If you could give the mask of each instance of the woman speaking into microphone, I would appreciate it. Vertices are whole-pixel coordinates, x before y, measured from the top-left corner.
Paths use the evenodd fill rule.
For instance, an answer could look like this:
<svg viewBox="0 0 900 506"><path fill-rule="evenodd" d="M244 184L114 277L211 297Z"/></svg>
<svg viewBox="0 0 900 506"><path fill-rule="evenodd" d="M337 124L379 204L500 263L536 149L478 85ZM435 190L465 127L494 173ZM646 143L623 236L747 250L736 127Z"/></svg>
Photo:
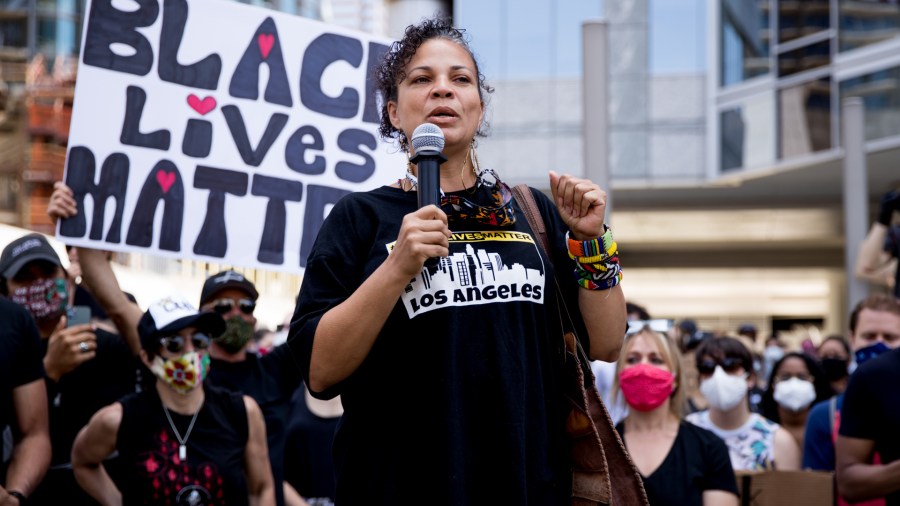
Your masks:
<svg viewBox="0 0 900 506"><path fill-rule="evenodd" d="M553 200L533 189L552 247L552 258L545 257L510 189L495 172L478 162L476 137L483 136L485 95L491 92L461 31L439 19L408 27L402 40L394 43L376 72L383 103L380 132L414 159L413 131L425 122L439 127L445 142L439 172L439 205L418 206L417 166L409 162L397 182L343 198L329 213L310 254L289 336L312 395L325 399L340 394L345 410L334 441L338 504L569 504L572 477L564 428L566 410L560 392L562 361L562 323L557 303L557 290L567 302L571 318L591 358L615 361L625 332L626 316L619 264L602 255L612 234L604 224L606 193L593 182L567 175L548 174ZM591 250L604 259L602 275L596 264L581 264Z"/></svg>

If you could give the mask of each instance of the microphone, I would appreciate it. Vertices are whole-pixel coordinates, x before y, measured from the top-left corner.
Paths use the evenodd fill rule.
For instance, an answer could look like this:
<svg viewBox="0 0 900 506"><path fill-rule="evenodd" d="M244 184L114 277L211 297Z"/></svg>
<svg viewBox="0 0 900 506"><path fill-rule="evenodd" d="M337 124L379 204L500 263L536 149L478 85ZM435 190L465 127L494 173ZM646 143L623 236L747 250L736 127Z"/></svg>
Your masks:
<svg viewBox="0 0 900 506"><path fill-rule="evenodd" d="M443 133L439 127L431 123L423 123L414 130L411 141L415 154L409 161L417 165L417 192L419 209L432 204L439 206L440 202L440 165L448 159L442 153L445 143Z"/></svg>

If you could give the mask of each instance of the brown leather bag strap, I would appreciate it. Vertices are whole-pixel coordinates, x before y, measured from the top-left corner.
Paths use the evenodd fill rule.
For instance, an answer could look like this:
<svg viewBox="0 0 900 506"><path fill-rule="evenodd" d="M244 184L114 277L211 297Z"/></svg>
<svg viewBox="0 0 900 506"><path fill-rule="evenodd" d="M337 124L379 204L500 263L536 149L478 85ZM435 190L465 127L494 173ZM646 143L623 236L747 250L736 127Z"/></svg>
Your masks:
<svg viewBox="0 0 900 506"><path fill-rule="evenodd" d="M568 368L566 374L575 376L569 379L564 394L572 408L566 421L567 432L572 438L572 463L573 467L572 506L589 506L601 504L632 506L648 505L648 501L640 475L617 432L596 388L587 355L581 346L577 336L567 331L563 336L566 350L574 363L574 367ZM546 227L530 188L525 185L516 185L512 190L514 197L521 207L532 230L538 237L540 245L551 263L553 259ZM560 313L564 311L571 322L571 317L555 276Z"/></svg>

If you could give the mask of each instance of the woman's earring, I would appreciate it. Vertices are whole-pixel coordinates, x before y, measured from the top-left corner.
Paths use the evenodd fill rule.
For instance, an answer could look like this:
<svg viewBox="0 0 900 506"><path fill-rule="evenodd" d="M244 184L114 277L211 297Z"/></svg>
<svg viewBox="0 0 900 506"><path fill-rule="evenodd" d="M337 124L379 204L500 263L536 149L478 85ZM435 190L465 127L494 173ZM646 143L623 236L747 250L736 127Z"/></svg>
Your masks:
<svg viewBox="0 0 900 506"><path fill-rule="evenodd" d="M480 164L477 156L476 143L475 139L471 140L470 148L472 161L472 165L473 173L475 174L476 178L480 176L481 172Z"/></svg>

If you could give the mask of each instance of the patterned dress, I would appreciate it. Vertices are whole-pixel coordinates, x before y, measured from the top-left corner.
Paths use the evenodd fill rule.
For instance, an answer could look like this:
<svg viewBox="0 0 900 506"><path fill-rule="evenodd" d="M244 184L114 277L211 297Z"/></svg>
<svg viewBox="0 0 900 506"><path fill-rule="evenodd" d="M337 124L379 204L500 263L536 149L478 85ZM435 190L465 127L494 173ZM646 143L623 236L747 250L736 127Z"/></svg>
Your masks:
<svg viewBox="0 0 900 506"><path fill-rule="evenodd" d="M686 420L700 427L711 431L723 440L728 448L732 466L735 471L742 470L755 471L772 470L776 469L774 454L774 439L775 433L780 426L758 414L752 412L746 423L737 429L729 430L722 429L713 424L708 410L688 415Z"/></svg>

